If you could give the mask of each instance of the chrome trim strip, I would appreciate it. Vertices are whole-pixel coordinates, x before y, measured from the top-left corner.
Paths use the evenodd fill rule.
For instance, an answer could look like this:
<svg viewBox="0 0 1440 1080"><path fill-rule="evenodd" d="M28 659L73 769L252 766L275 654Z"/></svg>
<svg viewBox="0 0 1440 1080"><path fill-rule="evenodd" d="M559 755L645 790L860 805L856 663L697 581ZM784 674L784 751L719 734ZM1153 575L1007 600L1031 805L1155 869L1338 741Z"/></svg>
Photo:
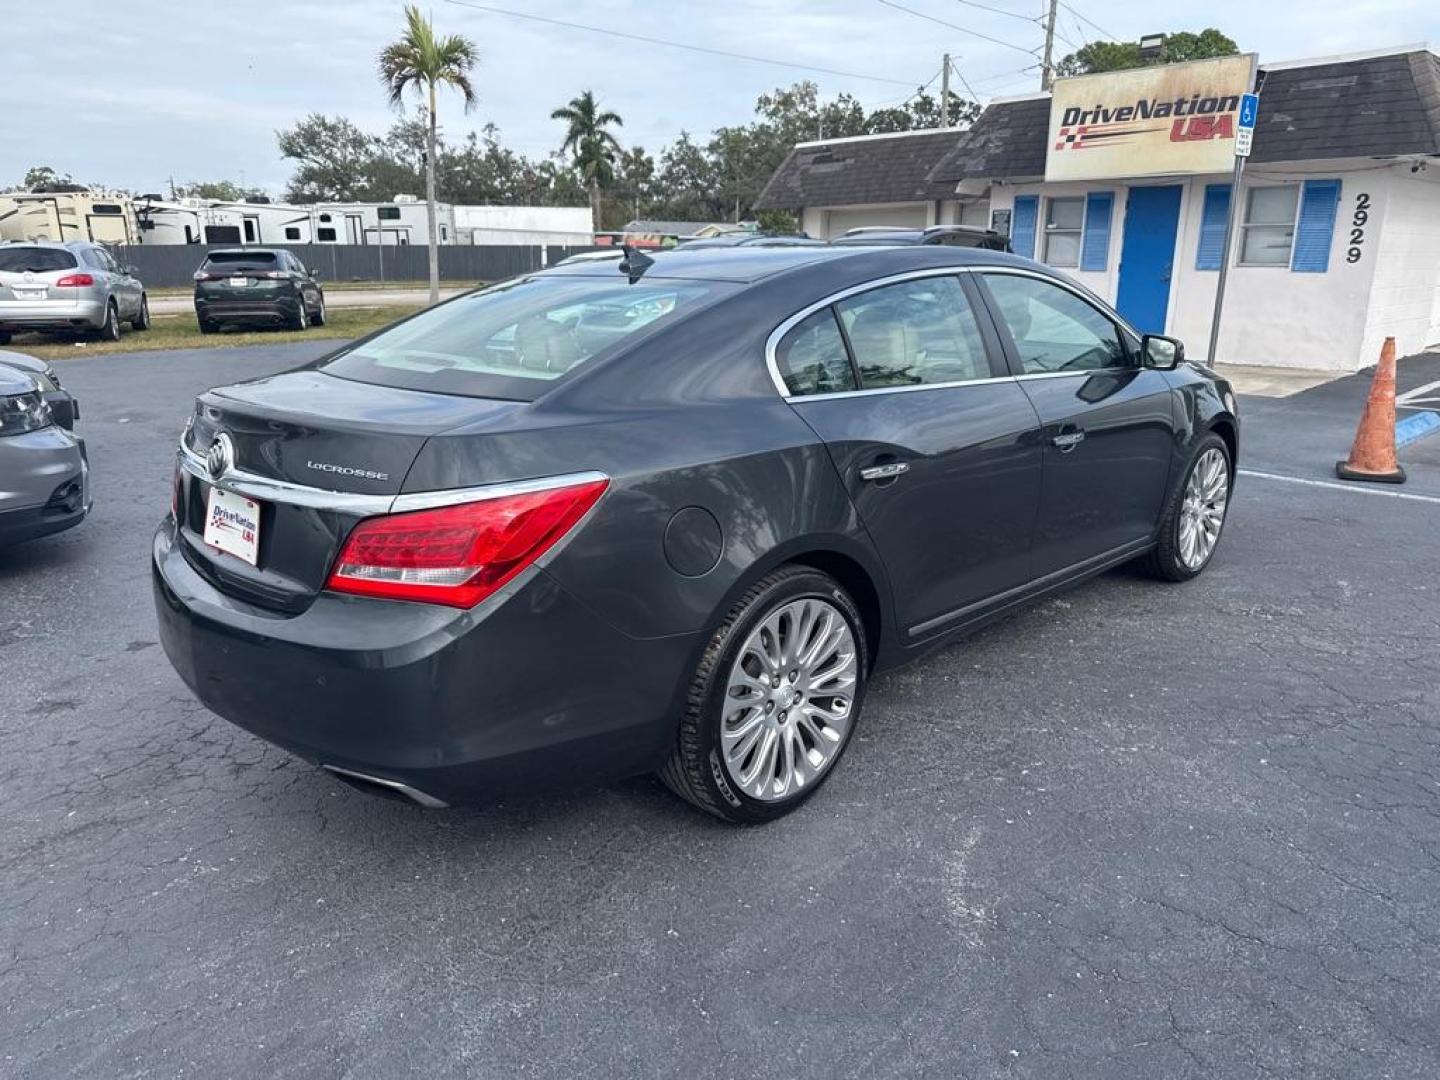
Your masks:
<svg viewBox="0 0 1440 1080"><path fill-rule="evenodd" d="M962 266L932 267L883 277L839 291L809 305L784 320L767 337L765 349L767 369L772 382L782 399L792 403L806 401L951 388L970 385L1062 377L1091 376L1101 372L1135 370L1128 367L1111 367L1070 372L1032 373L896 387L885 387L807 395L790 393L778 369L776 353L779 342L789 330L815 312L856 294L904 281L929 277L997 273L1034 278L1058 286L1098 308L1121 327L1138 339L1144 337L1102 299L1075 283L1024 267L990 264L974 264Z"/></svg>
<svg viewBox="0 0 1440 1080"><path fill-rule="evenodd" d="M359 780L392 790L409 798L420 806L431 809L446 809L450 804L401 782L383 778L322 762L321 767L325 770L335 774Z"/></svg>
<svg viewBox="0 0 1440 1080"><path fill-rule="evenodd" d="M183 443L179 451L180 465L195 477L209 484L254 499L369 517L401 512L429 509L547 490L582 483L609 481L609 475L596 471L585 471L548 477L455 489L445 489L393 495L375 495L339 492L256 475L243 470L231 469L217 481L210 476L203 458Z"/></svg>
<svg viewBox="0 0 1440 1080"><path fill-rule="evenodd" d="M396 496L390 509L392 513L435 508L549 490L584 483L608 481L610 477L604 473L596 471L584 471L550 477L465 488L409 493Z"/></svg>

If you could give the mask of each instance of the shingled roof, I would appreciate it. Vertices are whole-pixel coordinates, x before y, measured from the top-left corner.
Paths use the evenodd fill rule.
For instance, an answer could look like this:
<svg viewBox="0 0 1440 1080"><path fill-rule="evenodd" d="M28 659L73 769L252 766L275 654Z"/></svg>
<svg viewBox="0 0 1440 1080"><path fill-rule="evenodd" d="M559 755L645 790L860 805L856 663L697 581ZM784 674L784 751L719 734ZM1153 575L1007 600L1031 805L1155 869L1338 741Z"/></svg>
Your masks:
<svg viewBox="0 0 1440 1080"><path fill-rule="evenodd" d="M932 187L931 198L942 198L953 191L956 183L963 178L1038 177L1044 174L1051 98L1047 94L995 103L986 108L970 129L965 139L955 147L935 166L929 178Z"/></svg>
<svg viewBox="0 0 1440 1080"><path fill-rule="evenodd" d="M1251 161L1262 163L1347 157L1382 157L1411 154L1440 154L1440 56L1428 51L1420 50L1363 58L1265 69Z"/></svg>
<svg viewBox="0 0 1440 1080"><path fill-rule="evenodd" d="M935 198L927 178L938 162L963 136L963 132L950 128L797 144L764 188L755 204L756 209L796 209L808 206L910 202Z"/></svg>

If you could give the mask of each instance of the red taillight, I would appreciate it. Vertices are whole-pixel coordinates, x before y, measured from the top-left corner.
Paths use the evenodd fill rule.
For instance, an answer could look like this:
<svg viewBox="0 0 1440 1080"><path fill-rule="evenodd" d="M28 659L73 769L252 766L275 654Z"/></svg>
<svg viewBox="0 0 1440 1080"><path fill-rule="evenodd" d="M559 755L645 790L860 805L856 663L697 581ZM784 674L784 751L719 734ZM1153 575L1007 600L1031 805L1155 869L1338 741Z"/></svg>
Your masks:
<svg viewBox="0 0 1440 1080"><path fill-rule="evenodd" d="M88 287L94 284L94 277L87 273L77 273L63 276L53 283L55 287Z"/></svg>
<svg viewBox="0 0 1440 1080"><path fill-rule="evenodd" d="M599 479L544 490L503 496L451 506L365 519L352 530L342 549L326 586L333 591L389 599L419 601L469 609L490 595L545 553L580 521L605 491L609 480Z"/></svg>

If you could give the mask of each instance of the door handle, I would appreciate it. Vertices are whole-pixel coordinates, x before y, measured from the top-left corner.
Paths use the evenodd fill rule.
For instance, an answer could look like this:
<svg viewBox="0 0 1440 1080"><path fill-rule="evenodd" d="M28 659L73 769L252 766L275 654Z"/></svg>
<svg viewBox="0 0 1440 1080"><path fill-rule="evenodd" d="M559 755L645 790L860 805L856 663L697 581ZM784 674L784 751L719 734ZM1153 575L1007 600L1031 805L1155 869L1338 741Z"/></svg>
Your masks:
<svg viewBox="0 0 1440 1080"><path fill-rule="evenodd" d="M1063 454L1071 451L1081 442L1085 439L1085 433L1082 429L1058 434L1052 437L1052 444L1058 448Z"/></svg>
<svg viewBox="0 0 1440 1080"><path fill-rule="evenodd" d="M868 481L873 481L893 479L909 471L909 464L905 462L891 462L883 464L874 465L863 468L859 471L860 479Z"/></svg>

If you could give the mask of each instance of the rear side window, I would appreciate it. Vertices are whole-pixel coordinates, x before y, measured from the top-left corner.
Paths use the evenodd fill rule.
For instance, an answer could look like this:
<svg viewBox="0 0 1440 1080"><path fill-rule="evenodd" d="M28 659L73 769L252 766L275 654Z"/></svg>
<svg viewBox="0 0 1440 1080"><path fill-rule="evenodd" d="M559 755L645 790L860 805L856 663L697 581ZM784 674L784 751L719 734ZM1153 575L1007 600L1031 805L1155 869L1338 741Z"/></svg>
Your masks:
<svg viewBox="0 0 1440 1080"><path fill-rule="evenodd" d="M791 395L810 395L858 389L854 371L832 308L827 307L808 316L787 333L776 350L776 365Z"/></svg>
<svg viewBox="0 0 1440 1080"><path fill-rule="evenodd" d="M201 269L234 270L251 269L265 271L276 269L277 263L276 255L271 252L215 252L208 255Z"/></svg>
<svg viewBox="0 0 1440 1080"><path fill-rule="evenodd" d="M77 264L75 256L68 251L60 249L33 247L0 247L0 272L50 272L75 268Z"/></svg>
<svg viewBox="0 0 1440 1080"><path fill-rule="evenodd" d="M689 281L645 281L632 285L618 274L615 279L590 277L536 277L509 282L436 306L364 341L329 362L322 369L336 376L402 388L481 397L532 400L551 382L592 357L613 351L651 329L672 322L719 294L723 286Z"/></svg>
<svg viewBox="0 0 1440 1080"><path fill-rule="evenodd" d="M953 276L939 276L907 281L862 293L836 303L836 310L847 334L864 389L965 381L988 378L991 373L976 317L959 281Z"/></svg>

